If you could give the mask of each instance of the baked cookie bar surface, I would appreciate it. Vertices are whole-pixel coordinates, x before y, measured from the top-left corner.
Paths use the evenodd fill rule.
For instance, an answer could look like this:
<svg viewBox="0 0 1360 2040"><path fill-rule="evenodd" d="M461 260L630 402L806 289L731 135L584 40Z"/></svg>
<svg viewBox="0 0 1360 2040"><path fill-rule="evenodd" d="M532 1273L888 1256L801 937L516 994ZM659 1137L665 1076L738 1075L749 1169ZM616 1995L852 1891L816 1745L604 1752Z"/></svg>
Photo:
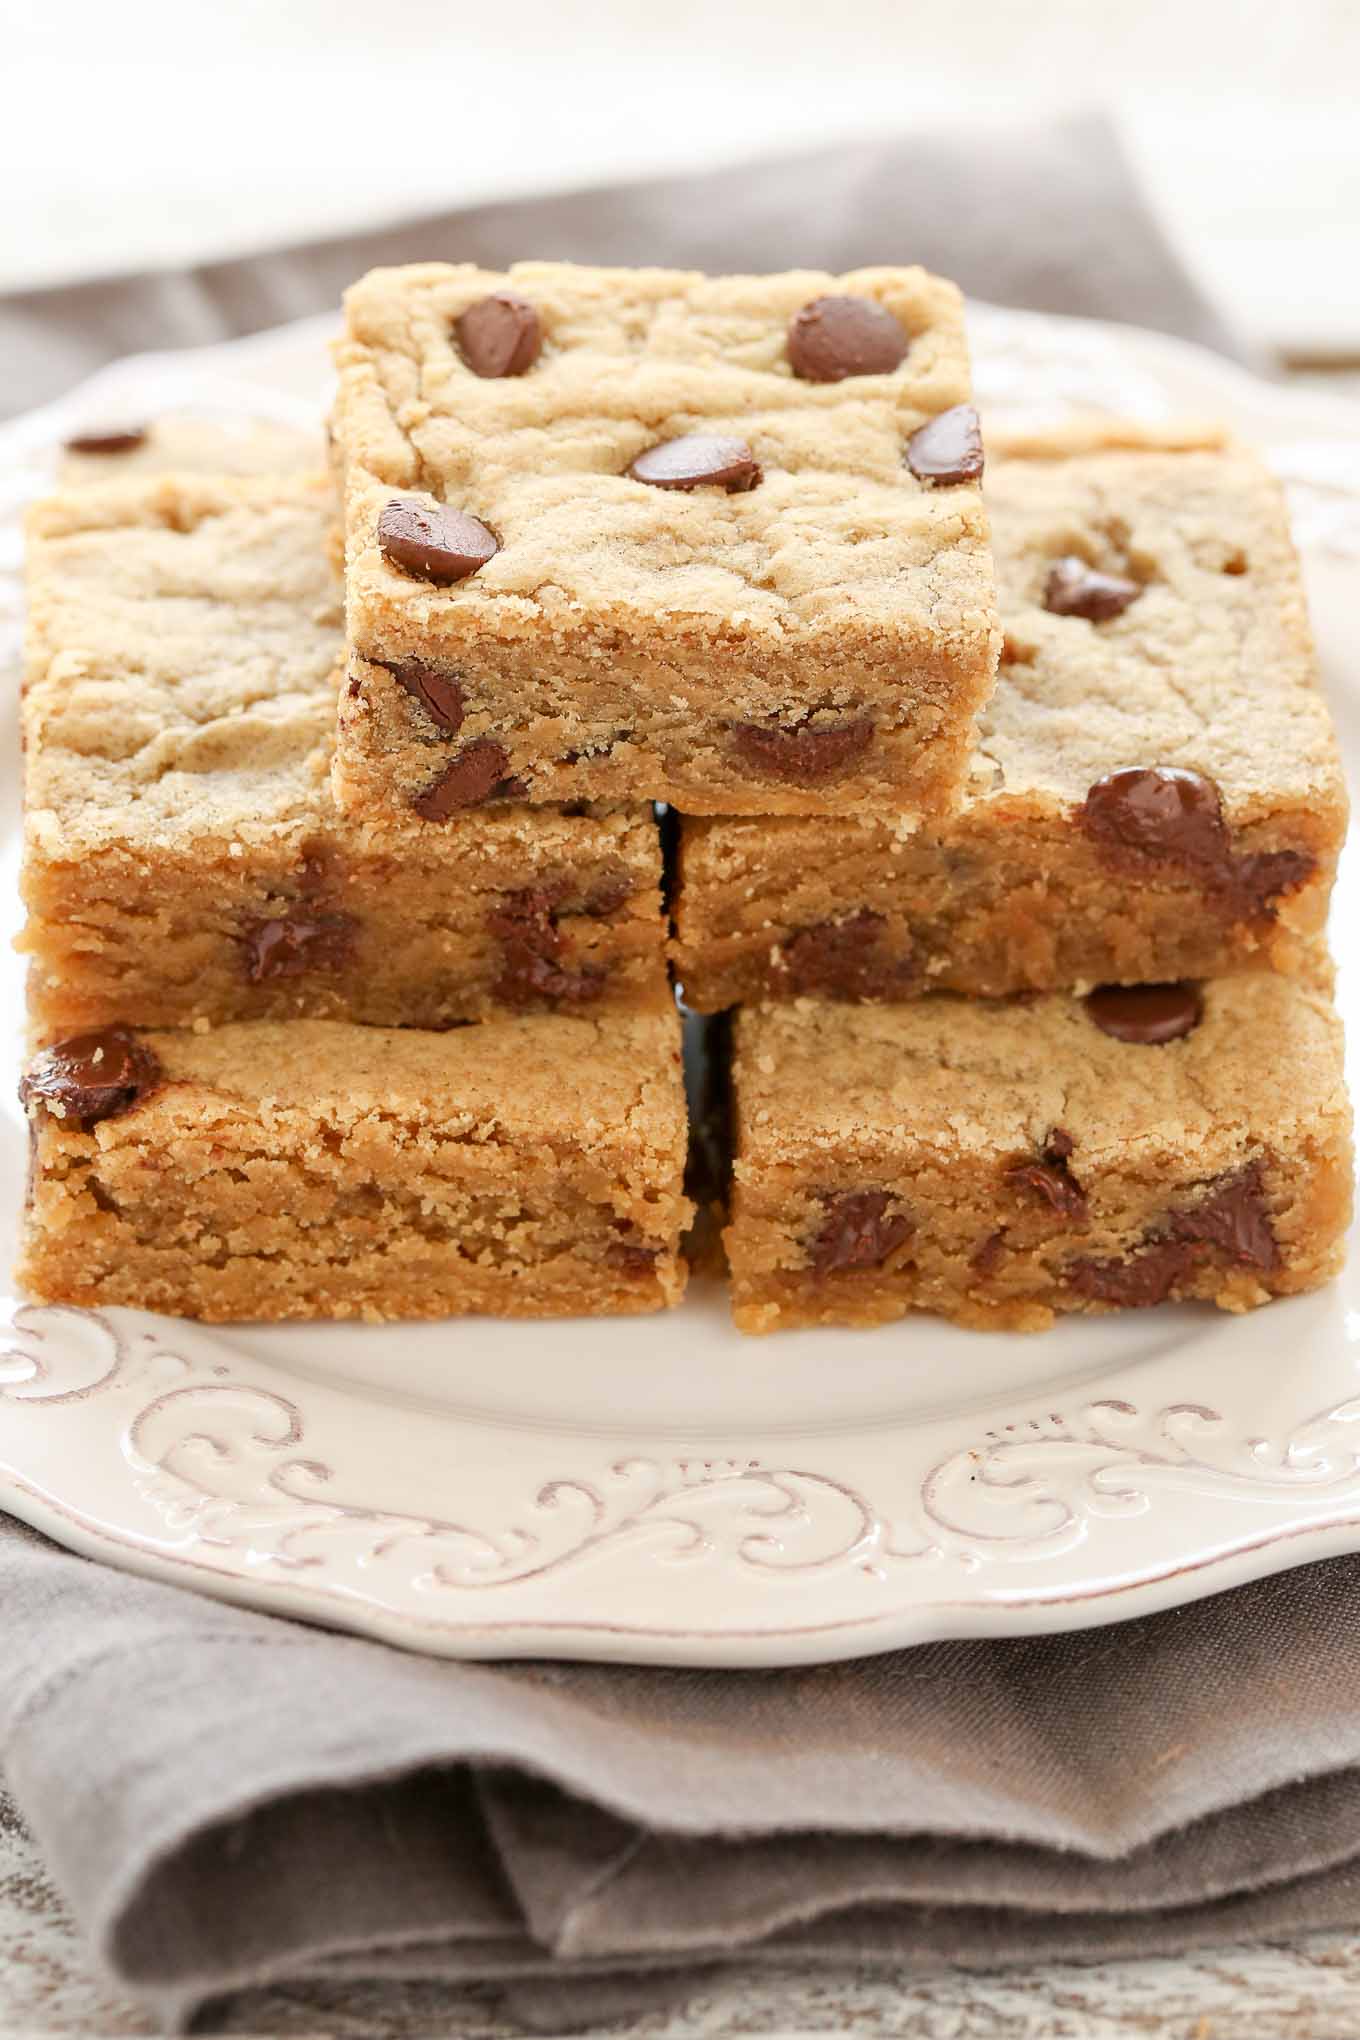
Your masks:
<svg viewBox="0 0 1360 2040"><path fill-rule="evenodd" d="M181 477L83 488L35 507L29 523L29 621L24 709L26 800L24 872L32 1022L43 1036L112 1023L172 1026L306 1015L389 1025L438 1026L507 1008L664 1010L668 1005L656 826L648 810L573 813L508 804L463 817L436 833L410 816L391 822L339 815L330 788L337 680L343 649L338 597L324 554L333 496L322 478L239 480Z"/></svg>
<svg viewBox="0 0 1360 2040"><path fill-rule="evenodd" d="M18 1280L36 1298L87 1305L130 1304L205 1320L312 1318L423 1319L474 1312L524 1317L642 1312L676 1303L685 1283L678 1238L691 1212L682 1190L687 1128L675 1014L590 1020L550 1016L509 1018L437 1034L306 1020L228 1025L207 1034L97 1029L56 1044L30 1061L21 1089L34 1135L34 1169Z"/></svg>
<svg viewBox="0 0 1360 2040"><path fill-rule="evenodd" d="M895 1007L797 1002L740 1010L733 1021L734 1176L727 1242L737 1326L749 1333L812 1325L875 1325L921 1309L979 1328L1042 1330L1061 1312L1098 1312L1197 1297L1236 1311L1321 1284L1339 1269L1351 1204L1352 1154L1340 1025L1327 1000L1300 981L1262 974L1204 984L1101 988L1087 999L1055 995L1009 1005L937 997Z"/></svg>
<svg viewBox="0 0 1360 2040"><path fill-rule="evenodd" d="M663 799L695 812L941 811L955 801L996 657L995 605L979 479L982 461L957 290L916 268L711 279L694 273L521 263L506 274L436 264L374 272L349 292L333 431L345 500L350 675L341 703L335 786L350 811L418 813L432 820L511 791L531 801ZM408 678L412 667L439 677L437 706Z"/></svg>
<svg viewBox="0 0 1360 2040"><path fill-rule="evenodd" d="M740 1001L803 995L899 1000L938 988L976 995L1275 968L1290 971L1324 921L1346 821L1346 796L1279 489L1251 454L1218 446L1161 448L1065 441L990 462L986 484L1005 640L998 684L983 716L966 802L955 817L911 831L889 818L687 818L683 826L675 958L689 1004L707 1012Z"/></svg>

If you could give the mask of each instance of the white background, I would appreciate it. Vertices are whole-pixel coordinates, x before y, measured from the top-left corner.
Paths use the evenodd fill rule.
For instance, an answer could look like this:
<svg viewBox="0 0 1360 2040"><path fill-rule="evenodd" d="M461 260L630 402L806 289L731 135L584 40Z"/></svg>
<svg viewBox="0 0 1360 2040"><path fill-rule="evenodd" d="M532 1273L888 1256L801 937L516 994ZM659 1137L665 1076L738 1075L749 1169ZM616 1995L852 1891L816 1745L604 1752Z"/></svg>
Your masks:
<svg viewBox="0 0 1360 2040"><path fill-rule="evenodd" d="M684 169L842 137L985 120L1025 121L1064 107L1110 104L1173 234L1238 318L1296 355L1360 353L1360 0L800 0L287 0L3 0L0 288L240 250L481 198L649 169Z"/></svg>

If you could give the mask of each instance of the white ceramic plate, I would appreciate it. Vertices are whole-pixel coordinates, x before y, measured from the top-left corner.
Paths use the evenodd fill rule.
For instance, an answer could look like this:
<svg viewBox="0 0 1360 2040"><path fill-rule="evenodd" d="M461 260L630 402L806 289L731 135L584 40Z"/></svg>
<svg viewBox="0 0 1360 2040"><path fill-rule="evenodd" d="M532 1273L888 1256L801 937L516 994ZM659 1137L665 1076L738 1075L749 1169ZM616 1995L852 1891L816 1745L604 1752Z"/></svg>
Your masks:
<svg viewBox="0 0 1360 2040"><path fill-rule="evenodd" d="M454 1656L560 1655L714 1666L814 1662L941 1637L1034 1633L1139 1615L1300 1561L1360 1548L1360 1272L1349 1274L1325 1294L1278 1304L1242 1320L1192 1308L1069 1322L1039 1338L970 1334L925 1319L869 1333L814 1332L743 1341L728 1326L722 1293L699 1286L679 1313L621 1322L204 1328L134 1312L12 1308L0 1352L0 1500L72 1548L219 1595ZM1056 416L1078 404L1155 416L1218 414L1263 444L1291 484L1325 661L1350 756L1360 758L1360 691L1354 667L1360 594L1360 408L1267 386L1197 351L1151 335L977 308L979 386L992 416ZM313 322L208 354L122 364L65 403L0 432L0 480L10 512L49 472L52 444L77 421L185 404L229 416L316 417L325 375L322 325ZM0 1154L7 1233L21 1196L25 1136L11 1102ZM14 630L17 543L12 516L0 531L0 629ZM5 896L12 899L17 748L10 728L3 749L9 828ZM1334 917L1344 967L1355 921L1349 872ZM19 973L5 980L18 1055Z"/></svg>

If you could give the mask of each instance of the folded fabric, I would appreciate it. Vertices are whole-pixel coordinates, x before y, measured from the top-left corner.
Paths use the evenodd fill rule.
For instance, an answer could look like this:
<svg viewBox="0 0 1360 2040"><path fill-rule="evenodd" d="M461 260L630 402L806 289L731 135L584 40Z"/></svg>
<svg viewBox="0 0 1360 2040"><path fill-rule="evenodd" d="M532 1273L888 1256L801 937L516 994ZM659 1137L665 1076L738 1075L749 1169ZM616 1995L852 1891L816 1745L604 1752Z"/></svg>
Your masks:
<svg viewBox="0 0 1360 2040"><path fill-rule="evenodd" d="M816 1670L716 1674L619 1667L444 1664L252 1613L92 1565L11 1524L0 1538L7 1649L0 1667L0 1760L56 1879L106 1967L173 2027L206 2017L224 1996L285 1976L389 1975L502 1980L528 2023L592 2023L690 1984L697 1970L729 1958L979 1966L1171 1951L1360 1921L1360 1716L1353 1672L1360 1640L1360 1559L1335 1560L1130 1625L1045 1639L949 1643Z"/></svg>
<svg viewBox="0 0 1360 2040"><path fill-rule="evenodd" d="M437 258L499 266L526 255L607 264L662 263L721 271L821 268L838 271L872 263L918 261L995 303L1144 324L1241 356L1249 351L1188 274L1143 200L1112 126L1101 116L1076 116L1026 128L925 134L746 165L689 179L667 179L454 210L374 231L186 269L109 278L0 297L0 355L6 363L0 417L44 402L107 362L125 354L217 342L332 308L349 283L370 267Z"/></svg>

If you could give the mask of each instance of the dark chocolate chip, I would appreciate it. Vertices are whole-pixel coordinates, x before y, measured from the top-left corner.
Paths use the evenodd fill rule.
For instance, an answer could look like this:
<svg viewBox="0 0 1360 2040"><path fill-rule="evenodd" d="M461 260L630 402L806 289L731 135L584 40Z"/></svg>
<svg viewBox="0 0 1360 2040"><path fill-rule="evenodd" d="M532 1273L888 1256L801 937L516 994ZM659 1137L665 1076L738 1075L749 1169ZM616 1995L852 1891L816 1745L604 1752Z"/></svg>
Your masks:
<svg viewBox="0 0 1360 2040"><path fill-rule="evenodd" d="M603 878L586 895L579 909L583 914L593 919L608 919L632 896L635 888L632 879L625 873L620 872Z"/></svg>
<svg viewBox="0 0 1360 2040"><path fill-rule="evenodd" d="M849 295L826 295L810 301L791 319L787 339L788 360L796 376L816 382L836 382L852 376L892 373L908 352L909 336L895 315L875 300Z"/></svg>
<svg viewBox="0 0 1360 2040"><path fill-rule="evenodd" d="M243 938L248 980L257 983L318 973L336 973L353 962L357 923L352 916L340 913L310 915L290 914L257 922L244 929Z"/></svg>
<svg viewBox="0 0 1360 2040"><path fill-rule="evenodd" d="M19 1094L22 1103L41 1102L56 1116L86 1130L101 1121L125 1113L154 1090L161 1080L161 1068L152 1050L128 1029L116 1026L74 1035L42 1051L30 1061L20 1081Z"/></svg>
<svg viewBox="0 0 1360 2040"><path fill-rule="evenodd" d="M1247 853L1233 861L1233 884L1242 912L1253 917L1273 912L1276 901L1283 895L1296 889L1312 877L1316 869L1316 859L1309 854L1293 850Z"/></svg>
<svg viewBox="0 0 1360 2040"><path fill-rule="evenodd" d="M797 784L810 784L839 777L870 746L875 726L867 717L846 723L824 725L806 724L786 726L738 723L731 726L734 749L750 768L767 776Z"/></svg>
<svg viewBox="0 0 1360 2040"><path fill-rule="evenodd" d="M661 1248L631 1242L621 1241L610 1244L606 1251L606 1262L624 1274L640 1276L654 1272Z"/></svg>
<svg viewBox="0 0 1360 2040"><path fill-rule="evenodd" d="M466 579L488 563L499 550L497 539L478 518L446 506L429 507L394 498L385 505L378 523L378 545L389 562L413 576L442 586Z"/></svg>
<svg viewBox="0 0 1360 2040"><path fill-rule="evenodd" d="M1006 1245L1004 1231L998 1230L985 1236L975 1249L970 1259L970 1267L979 1276L985 1278L995 1273L1004 1257Z"/></svg>
<svg viewBox="0 0 1360 2040"><path fill-rule="evenodd" d="M514 798L524 791L523 782L506 776L509 759L501 745L483 737L474 741L459 751L433 782L411 802L414 811L426 819L437 822L445 821L456 812L481 805L494 798Z"/></svg>
<svg viewBox="0 0 1360 2040"><path fill-rule="evenodd" d="M782 958L789 988L798 994L817 994L850 1001L900 998L910 993L919 973L911 957L898 958L884 952L881 944L887 918L865 907L838 920L822 922L793 932L782 945Z"/></svg>
<svg viewBox="0 0 1360 2040"><path fill-rule="evenodd" d="M543 344L540 319L533 305L510 291L501 291L484 297L465 310L454 324L457 342L466 365L481 378L499 378L523 375L538 358Z"/></svg>
<svg viewBox="0 0 1360 2040"><path fill-rule="evenodd" d="M1203 1008L1198 987L1185 983L1156 983L1137 985L1109 985L1096 988L1084 1001L1089 1015L1100 1030L1123 1042L1140 1045L1162 1045L1192 1032L1201 1020Z"/></svg>
<svg viewBox="0 0 1360 2040"><path fill-rule="evenodd" d="M1142 584L1123 577L1096 571L1078 556L1068 555L1058 559L1051 569L1045 585L1044 606L1051 613L1099 622L1117 617L1142 595Z"/></svg>
<svg viewBox="0 0 1360 2040"><path fill-rule="evenodd" d="M948 409L916 430L906 442L905 463L920 480L946 486L977 480L983 474L984 456L979 417L973 405L963 404Z"/></svg>
<svg viewBox="0 0 1360 2040"><path fill-rule="evenodd" d="M1279 1250L1265 1198L1260 1161L1255 1161L1206 1185L1208 1194L1196 1204L1170 1212L1164 1222L1149 1231L1126 1259L1078 1260L1066 1271L1069 1284L1083 1297L1126 1307L1145 1307L1162 1302L1214 1257L1271 1271L1279 1265Z"/></svg>
<svg viewBox="0 0 1360 2040"><path fill-rule="evenodd" d="M1080 814L1083 825L1105 848L1205 867L1223 866L1228 858L1227 833L1222 817L1220 795L1214 781L1195 771L1166 766L1135 766L1107 774L1089 788Z"/></svg>
<svg viewBox="0 0 1360 2040"><path fill-rule="evenodd" d="M596 966L569 969L561 961L565 945L557 920L557 894L546 888L528 888L507 894L487 916L487 929L501 945L501 967L495 991L504 1002L517 1005L543 1001L554 1004L579 1005L595 1001L604 989L606 971Z"/></svg>
<svg viewBox="0 0 1360 2040"><path fill-rule="evenodd" d="M65 449L71 453L94 455L114 455L136 450L148 442L149 428L139 425L77 434L65 440Z"/></svg>
<svg viewBox="0 0 1360 2040"><path fill-rule="evenodd" d="M1075 1143L1070 1133L1062 1127L1054 1127L1048 1134L1038 1159L1015 1164L1005 1172L1006 1183L1034 1192L1057 1214L1074 1223L1083 1225L1089 1222L1089 1209L1085 1190L1069 1168L1070 1158L1075 1150Z"/></svg>
<svg viewBox="0 0 1360 2040"><path fill-rule="evenodd" d="M658 443L637 456L626 471L632 479L663 489L686 490L708 485L719 486L730 493L745 492L755 487L762 479L762 470L746 442L738 438L705 434L691 434Z"/></svg>
<svg viewBox="0 0 1360 2040"><path fill-rule="evenodd" d="M808 1263L819 1277L848 1270L878 1267L915 1232L915 1222L904 1210L890 1210L890 1194L884 1190L820 1193L826 1206L826 1220L807 1245Z"/></svg>
<svg viewBox="0 0 1360 2040"><path fill-rule="evenodd" d="M402 662L381 662L398 682L417 702L441 730L453 735L458 731L464 718L465 704L462 688L455 677L423 662L414 660Z"/></svg>

